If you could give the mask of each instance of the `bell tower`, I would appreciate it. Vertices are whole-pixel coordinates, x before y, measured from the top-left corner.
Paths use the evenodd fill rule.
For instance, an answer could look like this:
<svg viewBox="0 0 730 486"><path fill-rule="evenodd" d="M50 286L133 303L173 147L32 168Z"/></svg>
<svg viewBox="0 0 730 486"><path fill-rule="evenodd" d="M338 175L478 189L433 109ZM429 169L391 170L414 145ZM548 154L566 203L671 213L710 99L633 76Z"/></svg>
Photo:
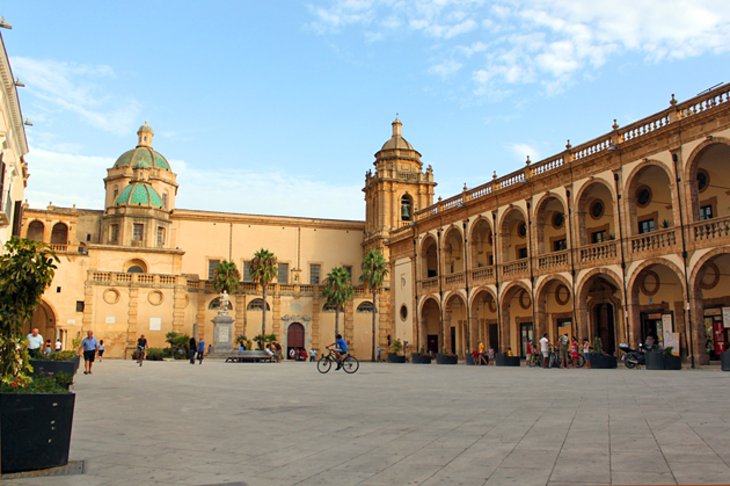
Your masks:
<svg viewBox="0 0 730 486"><path fill-rule="evenodd" d="M365 252L375 247L381 249L387 257L385 240L389 237L390 232L401 227L409 225L414 221L416 211L432 204L435 185L433 172L430 166L424 171L420 153L402 136L402 123L397 117L392 123L392 135L375 155L375 171L367 170L365 182L366 219L365 238L363 244Z"/></svg>

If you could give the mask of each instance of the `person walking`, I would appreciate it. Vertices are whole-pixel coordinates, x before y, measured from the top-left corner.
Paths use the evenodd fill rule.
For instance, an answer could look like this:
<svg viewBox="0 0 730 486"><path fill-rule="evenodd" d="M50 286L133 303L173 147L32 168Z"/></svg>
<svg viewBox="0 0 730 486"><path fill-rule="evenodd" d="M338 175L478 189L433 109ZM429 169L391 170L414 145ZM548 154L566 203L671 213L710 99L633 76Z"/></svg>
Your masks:
<svg viewBox="0 0 730 486"><path fill-rule="evenodd" d="M197 358L200 366L202 363L204 357L206 346L205 348L205 343L204 339L200 339L198 342L198 347Z"/></svg>
<svg viewBox="0 0 730 486"><path fill-rule="evenodd" d="M138 338L137 345L137 351L138 357L139 367L142 367L143 363L146 358L146 353L148 346L147 340L143 334Z"/></svg>
<svg viewBox="0 0 730 486"><path fill-rule="evenodd" d="M37 358L41 354L44 341L43 336L39 332L38 328L33 328L31 332L25 337L28 341L28 352L31 358Z"/></svg>
<svg viewBox="0 0 730 486"><path fill-rule="evenodd" d="M571 354L571 359L573 367L576 368L578 367L579 345L577 339L573 337L571 342L571 346L570 350Z"/></svg>
<svg viewBox="0 0 730 486"><path fill-rule="evenodd" d="M55 343L55 351L57 351L57 352L62 350L62 343L60 339L57 339Z"/></svg>
<svg viewBox="0 0 730 486"><path fill-rule="evenodd" d="M87 337L83 339L79 349L83 352L85 367L84 374L92 374L92 367L98 347L99 343L93 335L93 331L88 329L87 333Z"/></svg>
<svg viewBox="0 0 730 486"><path fill-rule="evenodd" d="M559 344L560 359L561 363L559 367L568 369L568 354L569 338L567 333L566 333L560 337Z"/></svg>
<svg viewBox="0 0 730 486"><path fill-rule="evenodd" d="M191 337L189 341L189 346L188 355L190 364L193 365L195 364L195 359L196 351L197 347L195 338Z"/></svg>
<svg viewBox="0 0 730 486"><path fill-rule="evenodd" d="M590 368L590 344L587 338L583 338L582 352L583 352L585 363L586 368Z"/></svg>
<svg viewBox="0 0 730 486"><path fill-rule="evenodd" d="M105 349L104 340L99 340L99 344L98 351L99 362L102 362L103 360L103 356Z"/></svg>
<svg viewBox="0 0 730 486"><path fill-rule="evenodd" d="M540 348L540 352L542 356L543 368L548 368L549 352L549 344L548 333L544 333L542 338L539 341Z"/></svg>

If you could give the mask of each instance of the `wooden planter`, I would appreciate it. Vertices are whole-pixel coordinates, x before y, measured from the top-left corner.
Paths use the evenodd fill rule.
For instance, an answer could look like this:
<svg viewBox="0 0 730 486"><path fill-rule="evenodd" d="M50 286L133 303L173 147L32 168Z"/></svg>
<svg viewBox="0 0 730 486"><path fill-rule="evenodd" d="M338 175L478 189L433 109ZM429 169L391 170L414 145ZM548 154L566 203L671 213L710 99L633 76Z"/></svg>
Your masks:
<svg viewBox="0 0 730 486"><path fill-rule="evenodd" d="M423 354L413 354L411 357L411 362L414 364L431 364L432 359L431 356Z"/></svg>
<svg viewBox="0 0 730 486"><path fill-rule="evenodd" d="M730 371L730 350L726 351L721 354L721 367L722 371Z"/></svg>
<svg viewBox="0 0 730 486"><path fill-rule="evenodd" d="M60 394L0 393L0 434L2 473L8 473L43 469L66 465L68 461L75 400L74 393Z"/></svg>
<svg viewBox="0 0 730 486"><path fill-rule="evenodd" d="M387 362L392 363L404 363L407 361L406 360L405 356L401 356L396 354L390 353L389 353L387 358Z"/></svg>
<svg viewBox="0 0 730 486"><path fill-rule="evenodd" d="M439 353L438 355L437 353L437 364L448 365L455 365L458 363L458 359L456 355L448 355Z"/></svg>
<svg viewBox="0 0 730 486"><path fill-rule="evenodd" d="M516 356L508 356L504 353L497 353L495 357L495 366L506 366L519 367L521 364L520 357Z"/></svg>
<svg viewBox="0 0 730 486"><path fill-rule="evenodd" d="M590 365L591 369L613 369L617 368L617 361L614 356L595 353L590 353Z"/></svg>

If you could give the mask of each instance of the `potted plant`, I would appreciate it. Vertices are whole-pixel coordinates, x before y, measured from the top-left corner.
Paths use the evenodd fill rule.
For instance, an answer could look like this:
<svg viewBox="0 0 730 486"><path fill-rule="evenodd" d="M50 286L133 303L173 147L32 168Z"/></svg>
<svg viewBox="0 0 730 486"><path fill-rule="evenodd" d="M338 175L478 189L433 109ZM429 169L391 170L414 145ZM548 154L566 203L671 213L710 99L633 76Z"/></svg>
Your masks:
<svg viewBox="0 0 730 486"><path fill-rule="evenodd" d="M673 346L668 346L667 348L648 351L645 353L646 369L651 370L681 370L681 357L673 355Z"/></svg>
<svg viewBox="0 0 730 486"><path fill-rule="evenodd" d="M73 351L56 351L46 355L41 355L35 358L30 358L30 363L33 369L33 376L39 376L50 373L65 373L69 374L73 377L77 371L80 363L80 359L77 353Z"/></svg>
<svg viewBox="0 0 730 486"><path fill-rule="evenodd" d="M519 356L509 356L508 353L497 353L495 357L495 366L506 366L519 367L521 364Z"/></svg>
<svg viewBox="0 0 730 486"><path fill-rule="evenodd" d="M430 364L432 360L431 356L423 351L422 347L418 352L412 353L411 358L411 362L414 364Z"/></svg>
<svg viewBox="0 0 730 486"><path fill-rule="evenodd" d="M188 359L190 342L190 336L171 331L166 334L166 342L171 345L169 349L165 354L164 358L170 357L174 359Z"/></svg>
<svg viewBox="0 0 730 486"><path fill-rule="evenodd" d="M445 348L442 353L438 353L436 357L437 364L454 365L458 363L458 358L455 354L447 353Z"/></svg>
<svg viewBox="0 0 730 486"><path fill-rule="evenodd" d="M673 353L673 346L669 346L664 349L664 370L682 370L682 365L680 356L675 356Z"/></svg>
<svg viewBox="0 0 730 486"><path fill-rule="evenodd" d="M726 351L724 351L721 355L721 367L722 371L730 371L730 349Z"/></svg>
<svg viewBox="0 0 730 486"><path fill-rule="evenodd" d="M67 464L70 444L75 395L68 390L70 381L68 373L48 372L34 376L22 334L23 327L31 321L32 315L44 291L52 281L58 259L48 245L23 239L13 238L5 244L5 253L0 256L0 445L2 472L7 473L48 468Z"/></svg>
<svg viewBox="0 0 730 486"><path fill-rule="evenodd" d="M617 367L617 360L614 356L603 353L602 338L595 336L592 345L593 350L590 355L590 365L591 369L613 369Z"/></svg>
<svg viewBox="0 0 730 486"><path fill-rule="evenodd" d="M399 339L395 339L391 344L387 359L388 363L405 363L405 356L400 354L402 351L403 347L402 343Z"/></svg>

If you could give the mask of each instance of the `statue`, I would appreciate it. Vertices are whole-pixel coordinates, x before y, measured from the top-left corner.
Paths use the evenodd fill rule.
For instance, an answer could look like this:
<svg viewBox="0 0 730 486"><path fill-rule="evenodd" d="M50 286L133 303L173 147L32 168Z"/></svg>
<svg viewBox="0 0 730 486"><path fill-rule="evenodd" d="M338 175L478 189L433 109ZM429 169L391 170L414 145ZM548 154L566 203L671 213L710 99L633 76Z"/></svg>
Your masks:
<svg viewBox="0 0 730 486"><path fill-rule="evenodd" d="M227 315L230 302L230 297L225 289L219 294L219 314Z"/></svg>

